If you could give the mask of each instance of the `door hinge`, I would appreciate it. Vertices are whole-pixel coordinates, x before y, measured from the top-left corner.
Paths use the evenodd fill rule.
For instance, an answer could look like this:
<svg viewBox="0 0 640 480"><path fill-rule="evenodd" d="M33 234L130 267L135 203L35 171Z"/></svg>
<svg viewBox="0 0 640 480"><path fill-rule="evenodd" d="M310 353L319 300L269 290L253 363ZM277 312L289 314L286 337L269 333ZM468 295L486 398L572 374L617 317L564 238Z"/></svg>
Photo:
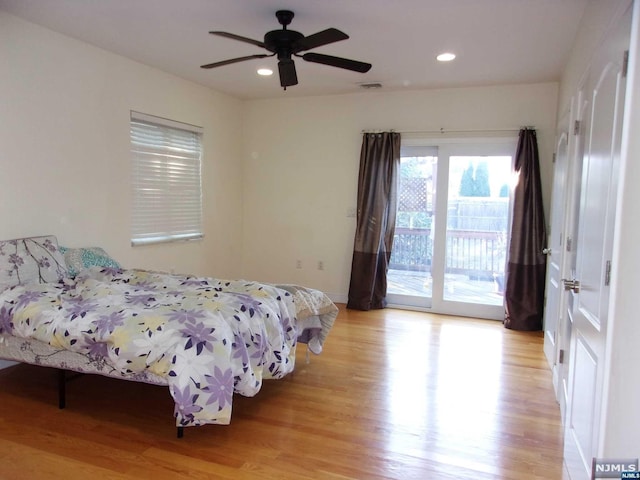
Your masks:
<svg viewBox="0 0 640 480"><path fill-rule="evenodd" d="M556 163L556 153L553 153L552 162L552 163Z"/></svg>
<svg viewBox="0 0 640 480"><path fill-rule="evenodd" d="M605 277L604 282L605 286L609 286L610 285L611 275L611 262L609 259L606 263L605 270Z"/></svg>
<svg viewBox="0 0 640 480"><path fill-rule="evenodd" d="M558 362L559 364L563 364L564 362L564 356L565 352L564 349L560 349L559 351L558 358Z"/></svg>
<svg viewBox="0 0 640 480"><path fill-rule="evenodd" d="M570 237L568 237L566 243L566 250L567 252L571 252L572 248L572 238Z"/></svg>
<svg viewBox="0 0 640 480"><path fill-rule="evenodd" d="M622 73L622 77L625 78L627 77L628 66L629 58L629 52L630 51L626 50L623 55Z"/></svg>
<svg viewBox="0 0 640 480"><path fill-rule="evenodd" d="M580 133L581 122L579 120L575 120L574 125L574 135L579 135Z"/></svg>

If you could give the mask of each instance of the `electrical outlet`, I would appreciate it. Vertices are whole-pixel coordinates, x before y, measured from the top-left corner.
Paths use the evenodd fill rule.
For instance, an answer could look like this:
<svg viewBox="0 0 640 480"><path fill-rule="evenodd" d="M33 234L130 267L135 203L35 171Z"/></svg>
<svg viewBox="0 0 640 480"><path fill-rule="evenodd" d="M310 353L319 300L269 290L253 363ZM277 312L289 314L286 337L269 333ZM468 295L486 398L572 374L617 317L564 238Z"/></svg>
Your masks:
<svg viewBox="0 0 640 480"><path fill-rule="evenodd" d="M298 269L302 269L302 261L300 260L296 260L296 268Z"/></svg>
<svg viewBox="0 0 640 480"><path fill-rule="evenodd" d="M318 270L324 270L324 263L321 259L319 262L318 260L318 264L317 266Z"/></svg>

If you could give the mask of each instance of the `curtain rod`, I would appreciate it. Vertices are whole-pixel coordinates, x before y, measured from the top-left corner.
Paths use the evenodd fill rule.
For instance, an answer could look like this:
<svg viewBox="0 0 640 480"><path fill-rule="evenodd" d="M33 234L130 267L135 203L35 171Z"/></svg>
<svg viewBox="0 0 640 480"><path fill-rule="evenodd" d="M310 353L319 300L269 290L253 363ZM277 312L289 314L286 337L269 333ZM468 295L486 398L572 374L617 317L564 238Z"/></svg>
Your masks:
<svg viewBox="0 0 640 480"><path fill-rule="evenodd" d="M480 134L483 133L489 134L504 133L511 133L518 132L522 129L536 130L534 126L524 126L522 127L517 127L493 129L449 129L441 128L438 130L410 131L398 131L398 133L404 134L419 135L417 134L425 135L448 134L463 134L476 133ZM381 133L386 130L368 130L364 129L360 132L363 134L368 133ZM389 132L397 132L393 129L390 129Z"/></svg>

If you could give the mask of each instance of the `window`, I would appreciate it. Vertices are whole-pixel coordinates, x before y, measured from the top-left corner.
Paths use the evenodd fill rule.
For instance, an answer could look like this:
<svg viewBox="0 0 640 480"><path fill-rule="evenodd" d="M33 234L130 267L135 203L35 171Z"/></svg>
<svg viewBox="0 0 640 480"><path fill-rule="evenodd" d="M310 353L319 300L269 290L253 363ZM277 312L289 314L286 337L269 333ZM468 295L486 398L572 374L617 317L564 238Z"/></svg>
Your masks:
<svg viewBox="0 0 640 480"><path fill-rule="evenodd" d="M132 227L131 241L133 246L156 243L202 238L202 207L201 176L202 128L132 111L130 125L132 168L133 200Z"/></svg>

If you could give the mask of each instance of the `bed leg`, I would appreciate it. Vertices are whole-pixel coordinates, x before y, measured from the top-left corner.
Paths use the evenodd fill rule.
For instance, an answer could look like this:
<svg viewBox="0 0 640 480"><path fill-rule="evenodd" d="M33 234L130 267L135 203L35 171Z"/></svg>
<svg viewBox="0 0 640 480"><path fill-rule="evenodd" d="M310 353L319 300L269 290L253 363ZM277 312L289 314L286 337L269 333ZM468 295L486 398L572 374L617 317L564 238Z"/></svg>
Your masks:
<svg viewBox="0 0 640 480"><path fill-rule="evenodd" d="M184 427L179 426L178 428L177 426L177 438L183 438L184 434Z"/></svg>
<svg viewBox="0 0 640 480"><path fill-rule="evenodd" d="M62 369L58 369L58 393L59 409L64 409L66 405L66 372Z"/></svg>

